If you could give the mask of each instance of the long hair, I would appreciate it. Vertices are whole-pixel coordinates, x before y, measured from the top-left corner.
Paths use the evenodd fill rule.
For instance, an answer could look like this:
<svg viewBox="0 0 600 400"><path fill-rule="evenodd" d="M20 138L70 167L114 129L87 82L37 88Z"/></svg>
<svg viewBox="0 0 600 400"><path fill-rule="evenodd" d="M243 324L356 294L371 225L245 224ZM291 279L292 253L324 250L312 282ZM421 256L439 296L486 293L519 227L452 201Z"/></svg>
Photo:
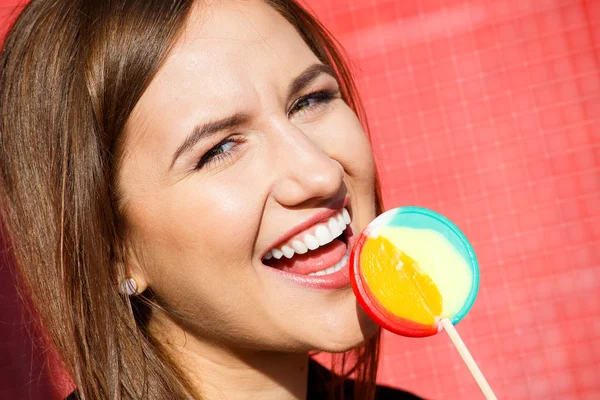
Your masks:
<svg viewBox="0 0 600 400"><path fill-rule="evenodd" d="M116 173L125 123L183 29L194 0L33 0L21 13L7 36L0 59L0 208L14 259L19 270L25 292L30 297L50 342L76 386L81 399L176 399L200 397L159 342L147 331L148 304L130 300L118 292L118 283L125 274L121 261L124 236L117 203ZM339 45L322 25L294 0L265 0L293 25L318 58L336 71L343 98L359 117L367 131L365 114L349 69ZM342 379L354 373L356 380L355 399L373 398L379 347L379 334L360 347L342 355L336 367ZM340 395L343 391L340 379L333 382L332 396ZM377 211L382 212L379 185L376 180Z"/></svg>

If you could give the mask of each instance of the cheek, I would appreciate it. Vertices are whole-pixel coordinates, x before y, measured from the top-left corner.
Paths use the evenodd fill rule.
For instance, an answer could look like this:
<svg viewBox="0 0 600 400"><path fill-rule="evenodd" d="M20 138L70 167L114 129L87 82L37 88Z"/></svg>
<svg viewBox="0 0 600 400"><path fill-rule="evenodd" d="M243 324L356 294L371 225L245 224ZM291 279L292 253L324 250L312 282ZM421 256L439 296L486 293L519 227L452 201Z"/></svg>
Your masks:
<svg viewBox="0 0 600 400"><path fill-rule="evenodd" d="M249 302L247 288L256 286L257 277L252 265L253 246L259 224L260 207L260 188L245 182L233 183L223 175L219 178L204 180L200 186L198 180L191 177L186 181L147 197L135 204L131 204L129 217L135 229L135 237L142 254L141 263L150 287L163 306L176 310L181 322L202 321L202 333L208 335L222 335L223 328L240 321L249 324L245 317L253 315L249 309L245 314L232 310L232 304L244 304Z"/></svg>
<svg viewBox="0 0 600 400"><path fill-rule="evenodd" d="M365 187L366 190L373 189L375 169L371 145L357 117L349 107L344 105L330 118L326 122L322 128L322 132L327 132L326 138L323 142L323 148L328 155L340 162L351 179L355 180L354 183Z"/></svg>
<svg viewBox="0 0 600 400"><path fill-rule="evenodd" d="M203 180L201 186L193 175L167 189L157 191L130 205L129 221L142 243L142 248L147 257L144 264L150 284L154 286L175 285L174 281L191 276L201 276L206 280L218 279L222 276L227 276L228 270L239 269L250 264L252 249L259 223L257 215L260 215L260 190L254 185L244 182L233 183L223 175Z"/></svg>
<svg viewBox="0 0 600 400"><path fill-rule="evenodd" d="M362 230L376 215L375 200L375 166L371 144L358 119L349 107L345 106L342 110L329 120L325 129L328 133L328 140L323 142L325 150L330 156L340 162L347 175L346 181L352 194L352 206L354 215L355 227Z"/></svg>

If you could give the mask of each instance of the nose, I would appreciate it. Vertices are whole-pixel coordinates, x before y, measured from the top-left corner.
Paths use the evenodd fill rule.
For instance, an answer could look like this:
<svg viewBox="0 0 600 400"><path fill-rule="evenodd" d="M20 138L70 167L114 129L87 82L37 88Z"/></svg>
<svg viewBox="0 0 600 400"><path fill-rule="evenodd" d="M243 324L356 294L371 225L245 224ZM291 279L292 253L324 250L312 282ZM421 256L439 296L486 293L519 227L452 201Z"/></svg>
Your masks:
<svg viewBox="0 0 600 400"><path fill-rule="evenodd" d="M287 207L308 206L315 206L324 200L334 197L341 191L343 186L344 170L341 164L336 160L327 155L324 149L290 121L286 120L280 124L274 145L276 158L276 163L274 167L275 179L272 189L272 195L278 203Z"/></svg>

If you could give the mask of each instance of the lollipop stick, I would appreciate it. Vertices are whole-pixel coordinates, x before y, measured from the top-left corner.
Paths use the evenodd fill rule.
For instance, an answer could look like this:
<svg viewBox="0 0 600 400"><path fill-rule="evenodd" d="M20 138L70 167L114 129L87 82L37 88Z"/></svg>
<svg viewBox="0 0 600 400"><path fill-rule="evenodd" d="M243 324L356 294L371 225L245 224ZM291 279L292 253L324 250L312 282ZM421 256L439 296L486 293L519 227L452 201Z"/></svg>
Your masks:
<svg viewBox="0 0 600 400"><path fill-rule="evenodd" d="M441 323L468 368L487 400L497 400L497 399L490 386L461 338L451 321L447 318L441 319Z"/></svg>

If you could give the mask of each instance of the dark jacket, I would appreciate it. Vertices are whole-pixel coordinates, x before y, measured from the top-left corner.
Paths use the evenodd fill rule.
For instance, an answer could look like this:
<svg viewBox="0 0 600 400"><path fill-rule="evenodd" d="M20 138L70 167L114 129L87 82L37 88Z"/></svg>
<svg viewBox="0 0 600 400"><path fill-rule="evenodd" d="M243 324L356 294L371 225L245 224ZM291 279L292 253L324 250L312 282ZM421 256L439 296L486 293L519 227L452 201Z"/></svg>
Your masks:
<svg viewBox="0 0 600 400"><path fill-rule="evenodd" d="M331 372L313 360L309 360L309 364L307 400L329 400L328 391L328 387L330 382L333 377ZM422 400L421 398L404 391L384 386L378 386L375 398L378 400ZM350 400L354 400L353 380L346 380L344 384L344 399ZM76 391L69 396L64 400L79 400Z"/></svg>
<svg viewBox="0 0 600 400"><path fill-rule="evenodd" d="M329 400L328 391L328 387L333 377L331 372L313 360L309 360L309 367L308 385L307 396L307 400ZM423 400L423 399L410 393L398 389L394 389L386 386L381 386L377 385L375 400ZM354 400L354 380L346 380L344 383L344 400Z"/></svg>

